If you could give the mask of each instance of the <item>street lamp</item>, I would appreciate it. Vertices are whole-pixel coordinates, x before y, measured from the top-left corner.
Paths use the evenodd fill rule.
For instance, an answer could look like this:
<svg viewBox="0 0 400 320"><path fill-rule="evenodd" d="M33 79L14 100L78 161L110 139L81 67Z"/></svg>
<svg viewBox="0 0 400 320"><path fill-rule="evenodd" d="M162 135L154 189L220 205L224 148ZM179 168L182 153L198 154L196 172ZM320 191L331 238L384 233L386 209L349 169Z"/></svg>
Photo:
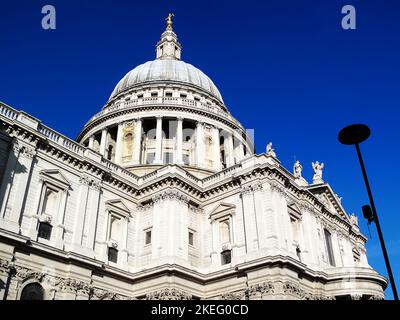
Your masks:
<svg viewBox="0 0 400 320"><path fill-rule="evenodd" d="M369 209L364 206L363 209L364 215L370 216L367 220L375 222L378 234L380 241L383 254L389 278L393 293L394 299L398 301L398 296L393 275L390 264L380 224L375 206L366 171L360 150L359 144L367 139L370 135L370 129L366 125L360 124L354 124L344 128L339 132L338 139L342 144L347 145L355 145L363 176L371 206L372 211L372 215L367 212Z"/></svg>

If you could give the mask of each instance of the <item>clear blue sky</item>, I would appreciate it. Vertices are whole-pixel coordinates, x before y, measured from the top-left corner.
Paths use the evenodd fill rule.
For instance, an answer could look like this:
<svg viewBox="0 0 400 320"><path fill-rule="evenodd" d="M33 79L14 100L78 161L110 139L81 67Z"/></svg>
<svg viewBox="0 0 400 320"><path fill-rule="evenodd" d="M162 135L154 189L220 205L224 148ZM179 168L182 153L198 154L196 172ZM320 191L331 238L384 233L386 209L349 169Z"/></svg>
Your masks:
<svg viewBox="0 0 400 320"><path fill-rule="evenodd" d="M239 1L112 1L108 0L64 1L2 0L0 4L2 15L0 22L0 100L35 116L54 129L73 138L88 119L102 107L120 78L137 65L155 58L154 47L164 29L164 18L169 11L176 13L174 28L183 47L182 59L198 67L211 77L219 88L230 111L247 128L254 128L257 152L263 152L267 143L271 140L282 163L291 170L295 156L303 164L305 177L310 181L312 176L311 162L317 160L325 163L324 177L342 198L348 213L358 213L362 231L369 234L359 208L368 201L354 148L340 145L337 140L337 132L345 125L356 122L367 123L372 129L372 137L361 146L363 152L395 275L400 287L400 242L399 233L400 211L397 198L400 194L399 146L400 86L400 5L399 1L371 0L365 1L303 0ZM372 236L367 245L370 264L382 274L386 274L375 227L371 226ZM41 7L46 4L55 5L57 12L57 29L50 31L41 29ZM341 7L346 4L355 5L357 12L357 29L345 31L341 28ZM389 288L386 297L393 297Z"/></svg>

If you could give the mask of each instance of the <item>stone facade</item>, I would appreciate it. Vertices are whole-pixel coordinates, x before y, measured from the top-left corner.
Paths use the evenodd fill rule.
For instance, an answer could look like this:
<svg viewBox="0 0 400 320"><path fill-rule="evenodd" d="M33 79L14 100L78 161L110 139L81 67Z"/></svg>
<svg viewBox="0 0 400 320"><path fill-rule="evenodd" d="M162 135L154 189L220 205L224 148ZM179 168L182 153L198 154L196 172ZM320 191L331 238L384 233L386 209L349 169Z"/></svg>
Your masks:
<svg viewBox="0 0 400 320"><path fill-rule="evenodd" d="M119 83L104 108L88 122L74 141L49 128L33 117L0 103L0 296L9 299L229 299L327 299L348 298L381 299L388 282L368 265L365 247L366 237L360 233L357 220L348 215L330 186L321 179L309 185L302 177L299 164L295 176L283 167L270 147L267 154L254 154L252 144L244 128L229 113L218 90L210 79L192 66L181 72L180 47L173 30L166 30L157 46L157 60L145 67L150 78L141 79L140 72L133 70L127 79ZM159 70L176 70L166 81ZM164 52L163 43L167 43L169 49Z"/></svg>

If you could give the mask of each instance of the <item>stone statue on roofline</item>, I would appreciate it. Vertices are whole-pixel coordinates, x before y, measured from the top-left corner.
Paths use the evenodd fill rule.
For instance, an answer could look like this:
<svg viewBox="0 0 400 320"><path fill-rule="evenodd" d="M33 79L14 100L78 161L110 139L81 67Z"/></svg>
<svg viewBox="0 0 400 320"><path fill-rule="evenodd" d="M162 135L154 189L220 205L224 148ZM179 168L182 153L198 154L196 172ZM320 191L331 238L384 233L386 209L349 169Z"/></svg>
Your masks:
<svg viewBox="0 0 400 320"><path fill-rule="evenodd" d="M316 163L312 162L312 166L314 173L313 180L313 184L317 184L324 183L322 176L323 172L322 171L324 167L324 163L321 163L321 165L318 161L314 162Z"/></svg>
<svg viewBox="0 0 400 320"><path fill-rule="evenodd" d="M272 142L270 142L267 144L266 151L266 155L272 157L276 158L276 154L275 151L272 146Z"/></svg>

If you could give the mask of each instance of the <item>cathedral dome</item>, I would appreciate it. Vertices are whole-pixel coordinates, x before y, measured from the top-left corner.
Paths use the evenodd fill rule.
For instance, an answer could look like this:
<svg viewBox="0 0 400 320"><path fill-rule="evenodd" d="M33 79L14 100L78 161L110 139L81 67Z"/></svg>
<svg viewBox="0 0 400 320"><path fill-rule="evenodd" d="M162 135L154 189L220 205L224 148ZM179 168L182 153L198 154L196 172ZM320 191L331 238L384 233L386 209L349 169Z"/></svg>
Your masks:
<svg viewBox="0 0 400 320"><path fill-rule="evenodd" d="M173 81L171 82L183 83L204 91L223 102L221 94L211 79L200 70L192 65L183 61L174 59L155 59L157 60L147 62L138 66L126 74L119 82L110 96L110 100L127 89L132 88L138 85L148 84L156 82Z"/></svg>
<svg viewBox="0 0 400 320"><path fill-rule="evenodd" d="M252 143L245 129L230 113L224 103L221 94L211 79L200 70L192 65L181 60L181 46L172 27L171 15L169 15L167 26L156 46L156 59L141 64L127 73L118 83L104 107L88 121L78 136L77 140L112 161L140 176L147 174L167 164L173 164L184 166L192 174L198 177L203 177L240 162L253 153Z"/></svg>

